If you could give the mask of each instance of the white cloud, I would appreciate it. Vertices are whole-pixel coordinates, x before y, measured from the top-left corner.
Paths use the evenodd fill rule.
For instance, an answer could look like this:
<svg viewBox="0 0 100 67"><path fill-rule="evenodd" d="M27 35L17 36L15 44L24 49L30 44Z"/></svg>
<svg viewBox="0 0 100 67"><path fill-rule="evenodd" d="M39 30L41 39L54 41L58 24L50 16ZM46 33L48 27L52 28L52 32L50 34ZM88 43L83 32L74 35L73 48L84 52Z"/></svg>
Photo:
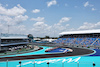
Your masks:
<svg viewBox="0 0 100 67"><path fill-rule="evenodd" d="M8 9L7 9L1 5L0 6L0 22L4 23L4 22L9 25L13 25L18 24L28 19L28 16L23 14L26 12L26 9L25 9L18 4L19 5L12 7L14 8Z"/></svg>
<svg viewBox="0 0 100 67"><path fill-rule="evenodd" d="M84 7L91 7L91 10L94 11L97 9L93 8L94 5L91 4L87 1L84 5Z"/></svg>
<svg viewBox="0 0 100 67"><path fill-rule="evenodd" d="M96 29L100 28L100 22L94 23L83 22L85 23L77 29L80 30L92 29Z"/></svg>
<svg viewBox="0 0 100 67"><path fill-rule="evenodd" d="M88 1L84 3L84 7L89 7L87 6L92 7L95 5L90 4Z"/></svg>
<svg viewBox="0 0 100 67"><path fill-rule="evenodd" d="M58 24L59 25L65 22L67 22L72 18L67 17L63 17L63 19L62 17Z"/></svg>
<svg viewBox="0 0 100 67"><path fill-rule="evenodd" d="M85 7L89 6L89 2L88 1L84 4L84 8Z"/></svg>
<svg viewBox="0 0 100 67"><path fill-rule="evenodd" d="M47 6L49 7L53 5L56 5L57 3L57 1L55 0L51 0L53 1L47 2Z"/></svg>
<svg viewBox="0 0 100 67"><path fill-rule="evenodd" d="M54 30L55 28L56 32L58 31L59 32L67 30L67 28L69 25L70 24L62 25L54 24L53 27Z"/></svg>
<svg viewBox="0 0 100 67"><path fill-rule="evenodd" d="M27 31L25 30L27 30L25 25L16 25L14 26L10 26L9 29L9 33L13 33L16 34L14 33L19 34L27 34ZM8 30L8 29L7 28L7 30Z"/></svg>
<svg viewBox="0 0 100 67"><path fill-rule="evenodd" d="M97 9L93 8L90 10L94 11Z"/></svg>
<svg viewBox="0 0 100 67"><path fill-rule="evenodd" d="M31 11L34 13L39 13L41 11L39 9L35 9Z"/></svg>
<svg viewBox="0 0 100 67"><path fill-rule="evenodd" d="M22 23L22 22L27 20L28 18L28 16L23 14L26 12L26 9L25 9L18 4L18 5L13 7L13 8L8 9L4 7L0 4L0 29L2 33L8 33L8 27L6 26L10 25L9 29L10 27L9 31L10 29L10 33L18 33L22 32L23 34L27 31L24 30L26 30L24 25L18 25L20 26L16 25ZM7 6L7 5L6 4L6 6Z"/></svg>
<svg viewBox="0 0 100 67"><path fill-rule="evenodd" d="M47 35L51 36L49 35L54 36L59 36L59 34L60 32L68 30L69 24L62 25L64 24L62 23L69 21L69 20L66 16L66 19L62 18L61 19L58 23L51 25L49 25L42 21L34 23L33 26L32 30L30 31L32 31L34 36L43 36ZM60 23L60 24L59 25L59 23ZM37 33L37 34L36 35L36 33Z"/></svg>
<svg viewBox="0 0 100 67"><path fill-rule="evenodd" d="M0 22L4 23L2 22L4 22L9 25L13 25L18 24L28 19L28 16L26 15L24 16L20 15L13 17L6 16L2 15L0 15Z"/></svg>
<svg viewBox="0 0 100 67"><path fill-rule="evenodd" d="M15 26L10 25L9 28L9 33L18 34L27 34L28 32L27 33L28 29L26 32L26 26L24 25L13 25ZM8 33L8 25L5 23L0 23L0 32L3 33Z"/></svg>
<svg viewBox="0 0 100 67"><path fill-rule="evenodd" d="M44 21L44 17L38 17L36 18L31 18L30 20L38 22L40 22Z"/></svg>
<svg viewBox="0 0 100 67"><path fill-rule="evenodd" d="M1 5L0 6L0 14L4 15L13 16L22 15L26 12L26 8L25 10L24 8L19 5L21 4L18 4L18 5L10 9L7 9Z"/></svg>
<svg viewBox="0 0 100 67"><path fill-rule="evenodd" d="M32 26L38 27L43 26L41 25L46 26L48 25L44 24L44 22L37 22Z"/></svg>
<svg viewBox="0 0 100 67"><path fill-rule="evenodd" d="M67 17L63 17L62 19L61 17L60 23L66 22L70 20L72 18Z"/></svg>
<svg viewBox="0 0 100 67"><path fill-rule="evenodd" d="M22 16L24 15L19 15L14 17L14 22L19 23L20 23L28 19L28 16L26 15Z"/></svg>
<svg viewBox="0 0 100 67"><path fill-rule="evenodd" d="M66 24L66 27L70 25L68 24Z"/></svg>
<svg viewBox="0 0 100 67"><path fill-rule="evenodd" d="M50 25L43 23L45 22L35 22L37 23L33 24L33 27L31 31L33 31L33 34L36 36L43 36L48 35L49 31L50 33L51 26L48 26Z"/></svg>
<svg viewBox="0 0 100 67"><path fill-rule="evenodd" d="M0 32L3 28L3 23L0 23Z"/></svg>
<svg viewBox="0 0 100 67"><path fill-rule="evenodd" d="M22 32L23 30L23 34L26 29L26 26L24 25L20 25L16 27L18 28L17 29L21 31Z"/></svg>

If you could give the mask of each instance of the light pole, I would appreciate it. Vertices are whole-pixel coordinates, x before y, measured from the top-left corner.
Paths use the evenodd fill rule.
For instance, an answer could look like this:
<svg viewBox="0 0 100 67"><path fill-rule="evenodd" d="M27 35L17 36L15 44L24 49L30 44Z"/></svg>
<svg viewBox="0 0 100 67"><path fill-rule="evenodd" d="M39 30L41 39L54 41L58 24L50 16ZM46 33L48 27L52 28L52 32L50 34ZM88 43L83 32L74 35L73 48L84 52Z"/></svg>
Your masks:
<svg viewBox="0 0 100 67"><path fill-rule="evenodd" d="M8 35L9 33L9 26L11 25L8 25Z"/></svg>
<svg viewBox="0 0 100 67"><path fill-rule="evenodd" d="M93 61L93 67L95 67L95 63Z"/></svg>
<svg viewBox="0 0 100 67"><path fill-rule="evenodd" d="M62 62L62 67L64 67L64 62Z"/></svg>
<svg viewBox="0 0 100 67"><path fill-rule="evenodd" d="M0 52L1 50L1 32L0 34Z"/></svg>
<svg viewBox="0 0 100 67"><path fill-rule="evenodd" d="M48 67L49 67L49 64L51 63L47 62Z"/></svg>
<svg viewBox="0 0 100 67"><path fill-rule="evenodd" d="M8 67L8 59L7 62L6 67Z"/></svg>
<svg viewBox="0 0 100 67"><path fill-rule="evenodd" d="M79 67L79 62L77 62L77 67Z"/></svg>
<svg viewBox="0 0 100 67"><path fill-rule="evenodd" d="M33 67L35 67L35 60L33 63Z"/></svg>
<svg viewBox="0 0 100 67"><path fill-rule="evenodd" d="M21 67L21 61L19 62L20 66Z"/></svg>
<svg viewBox="0 0 100 67"><path fill-rule="evenodd" d="M66 61L65 58L62 62L62 67L64 67L64 62Z"/></svg>

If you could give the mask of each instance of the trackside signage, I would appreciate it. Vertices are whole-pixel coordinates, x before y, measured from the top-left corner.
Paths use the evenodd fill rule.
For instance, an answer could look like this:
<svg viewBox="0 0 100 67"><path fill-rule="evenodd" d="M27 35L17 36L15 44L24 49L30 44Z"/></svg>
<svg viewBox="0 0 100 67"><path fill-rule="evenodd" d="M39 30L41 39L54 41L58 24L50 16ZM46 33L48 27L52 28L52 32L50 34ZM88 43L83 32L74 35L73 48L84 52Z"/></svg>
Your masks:
<svg viewBox="0 0 100 67"><path fill-rule="evenodd" d="M52 63L63 62L67 62L68 63L73 62L77 62L82 58L80 57L76 58L72 58L62 59L51 59L41 60L43 59L39 60L31 61L25 62L21 64L22 66L30 64L35 64L33 63L37 64L40 64L49 62ZM17 67L21 66L19 65L17 65Z"/></svg>

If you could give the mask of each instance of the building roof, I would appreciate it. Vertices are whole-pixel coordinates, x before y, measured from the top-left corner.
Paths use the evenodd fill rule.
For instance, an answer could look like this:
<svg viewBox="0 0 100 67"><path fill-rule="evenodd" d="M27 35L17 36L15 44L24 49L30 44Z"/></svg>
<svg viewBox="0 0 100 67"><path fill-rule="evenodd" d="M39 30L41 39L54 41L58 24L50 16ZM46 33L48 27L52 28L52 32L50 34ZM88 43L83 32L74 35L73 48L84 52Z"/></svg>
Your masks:
<svg viewBox="0 0 100 67"><path fill-rule="evenodd" d="M1 39L27 39L28 38L27 35L17 34L6 34L2 33L0 36Z"/></svg>
<svg viewBox="0 0 100 67"><path fill-rule="evenodd" d="M100 33L100 29L95 29L97 30L84 30L76 31L72 31L64 32L60 33L60 35L64 35L75 34L83 34L96 33Z"/></svg>
<svg viewBox="0 0 100 67"><path fill-rule="evenodd" d="M26 37L1 37L1 39L29 39Z"/></svg>

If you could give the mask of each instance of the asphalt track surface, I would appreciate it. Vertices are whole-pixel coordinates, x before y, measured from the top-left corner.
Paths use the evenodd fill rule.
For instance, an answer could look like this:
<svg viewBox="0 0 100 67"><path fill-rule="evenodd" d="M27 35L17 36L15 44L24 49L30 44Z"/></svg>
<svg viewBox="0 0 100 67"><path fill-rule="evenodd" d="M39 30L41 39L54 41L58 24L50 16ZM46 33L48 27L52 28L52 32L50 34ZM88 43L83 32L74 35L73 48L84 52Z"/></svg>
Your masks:
<svg viewBox="0 0 100 67"><path fill-rule="evenodd" d="M6 57L4 57L0 58L0 62L7 61L7 60L10 61L23 60L36 59L48 58L59 57L63 57L76 56L80 56L90 54L95 52L92 50L80 48L71 47L69 48L73 50L73 52L69 53L57 53L53 54L55 53L51 54L44 54L36 55L32 55L20 56ZM65 47L68 48L70 47Z"/></svg>

